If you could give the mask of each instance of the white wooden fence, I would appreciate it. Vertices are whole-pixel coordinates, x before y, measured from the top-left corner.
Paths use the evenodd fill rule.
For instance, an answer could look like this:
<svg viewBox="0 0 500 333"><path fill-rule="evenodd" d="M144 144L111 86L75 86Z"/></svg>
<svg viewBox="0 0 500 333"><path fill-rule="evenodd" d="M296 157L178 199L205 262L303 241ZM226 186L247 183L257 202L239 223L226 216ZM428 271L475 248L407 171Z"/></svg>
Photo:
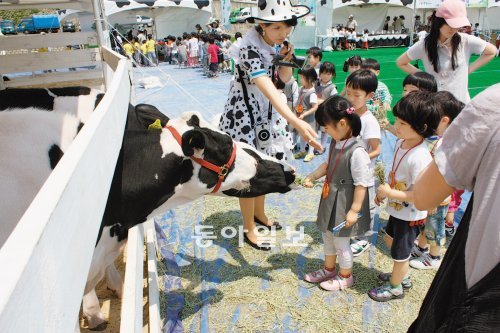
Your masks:
<svg viewBox="0 0 500 333"><path fill-rule="evenodd" d="M77 322L83 291L95 243L122 140L131 90L129 74L130 62L106 47L95 50L104 61L104 67L110 65L113 75L103 99L50 176L0 251L0 332L72 332ZM88 57L88 50L82 50L82 57ZM30 69L38 68L35 61Z"/></svg>
<svg viewBox="0 0 500 333"><path fill-rule="evenodd" d="M104 84L101 54L96 32L77 32L75 33L55 33L43 35L21 35L3 36L0 40L0 88L30 86L69 82L77 83L83 80L101 80ZM68 71L68 68L78 68L86 67L86 70ZM31 75L8 75L12 73L31 73ZM4 81L2 76L7 76L11 81ZM73 45L78 46L78 50L68 47Z"/></svg>
<svg viewBox="0 0 500 333"><path fill-rule="evenodd" d="M126 269L124 284L124 293L122 303L120 329L121 333L143 333L143 279L144 245L146 242L148 299L149 333L161 333L160 302L158 283L158 277L156 261L157 255L157 246L155 230L152 220L128 230L127 256Z"/></svg>

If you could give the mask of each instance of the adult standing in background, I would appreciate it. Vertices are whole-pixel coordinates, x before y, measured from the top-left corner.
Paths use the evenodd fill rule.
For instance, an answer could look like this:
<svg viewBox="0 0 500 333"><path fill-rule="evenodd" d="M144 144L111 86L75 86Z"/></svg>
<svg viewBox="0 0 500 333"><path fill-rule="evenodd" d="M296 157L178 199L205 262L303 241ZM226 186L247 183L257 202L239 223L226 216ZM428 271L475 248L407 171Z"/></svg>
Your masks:
<svg viewBox="0 0 500 333"><path fill-rule="evenodd" d="M398 17L396 16L394 16L391 26L391 32L393 33L397 33L398 21Z"/></svg>
<svg viewBox="0 0 500 333"><path fill-rule="evenodd" d="M391 19L390 16L387 16L383 26L383 32L385 33L389 32L390 20Z"/></svg>
<svg viewBox="0 0 500 333"><path fill-rule="evenodd" d="M219 125L219 129L227 133L236 141L243 142L255 147L264 153L275 157L279 160L285 160L287 155L291 155L292 142L290 133L287 129L287 124L296 129L303 139L311 145L321 150L321 146L314 140L317 136L315 129L295 115L290 109L273 83L274 65L277 52L275 46L283 44L297 23L297 19L309 13L309 8L301 5L292 6L289 0L268 0L259 2L257 7L252 8L252 14L248 21L257 24L246 33L240 43L239 51L235 59L235 78L231 84L228 98ZM271 221L265 214L265 196L255 198L240 198L240 204L244 225L244 239L246 243L258 250L270 251L271 247L270 243L258 243L255 222L269 229L273 228L276 230L283 229L279 223ZM284 57L283 61L290 61L293 55L293 48L282 48L281 52ZM264 128L268 134L264 139Z"/></svg>
<svg viewBox="0 0 500 333"><path fill-rule="evenodd" d="M500 213L500 127L500 84L496 84L477 95L463 110L445 132L441 146L437 150L432 163L421 172L414 185L414 203L417 209L430 210L437 206L457 188L464 188L474 193L460 224L422 304L418 316L409 329L409 333L426 332L500 332L500 224L498 220Z"/></svg>
<svg viewBox="0 0 500 333"><path fill-rule="evenodd" d="M146 38L147 32L148 31L144 30L145 31L139 30L139 33L137 35L138 41L139 39L139 44L142 45L144 41L147 41L147 36Z"/></svg>
<svg viewBox="0 0 500 333"><path fill-rule="evenodd" d="M349 17L346 26L347 29L352 29L356 30L358 26L358 24L356 20L354 20L354 16L353 15L349 15Z"/></svg>
<svg viewBox="0 0 500 333"><path fill-rule="evenodd" d="M420 31L420 27L422 27L423 23L422 25L421 17L420 15L416 15L415 17L414 26L414 30L413 30L415 33L419 31Z"/></svg>
<svg viewBox="0 0 500 333"><path fill-rule="evenodd" d="M212 20L207 24L209 34L221 35L223 32L222 28L220 28L219 23L219 21L214 19L210 19Z"/></svg>
<svg viewBox="0 0 500 333"><path fill-rule="evenodd" d="M403 20L404 16L402 17L403 16L396 17L395 15L393 24L394 28L394 33L401 33L401 31L403 27Z"/></svg>
<svg viewBox="0 0 500 333"><path fill-rule="evenodd" d="M400 15L398 18L398 22L399 28L398 32L401 33L403 33L403 28L406 32L406 29L404 23L405 17L404 15Z"/></svg>
<svg viewBox="0 0 500 333"><path fill-rule="evenodd" d="M434 76L438 84L438 90L445 90L451 92L457 99L466 104L470 101L468 89L468 75L492 60L496 51L493 45L477 37L457 32L460 27L470 26L464 2L460 0L446 0L441 3L432 19L432 23L430 31L423 41L417 42L406 52L398 58L397 63L398 67L407 73L412 74L419 70L409 63L418 59L422 60L426 72ZM472 54L481 54L479 58L469 65L469 59Z"/></svg>

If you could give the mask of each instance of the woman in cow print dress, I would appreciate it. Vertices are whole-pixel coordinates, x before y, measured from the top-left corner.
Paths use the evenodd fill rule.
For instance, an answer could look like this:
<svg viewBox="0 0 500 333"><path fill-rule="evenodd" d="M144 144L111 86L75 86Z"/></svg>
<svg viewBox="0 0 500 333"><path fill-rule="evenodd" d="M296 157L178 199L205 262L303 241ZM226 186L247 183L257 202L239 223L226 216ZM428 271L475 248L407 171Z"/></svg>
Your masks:
<svg viewBox="0 0 500 333"><path fill-rule="evenodd" d="M273 69L273 60L276 54L275 46L283 43L297 23L297 18L304 16L310 11L306 6L292 6L289 0L259 0L258 7L254 7L249 23L259 23L243 37L236 52L231 51L231 55L237 55L235 59L235 79L232 84L224 112L221 117L219 128L230 135L235 140L249 144L279 159L286 160L287 156L291 151L291 135L286 129L287 123L297 130L302 137L313 146L321 149L320 145L315 141L317 135L310 125L296 117L288 107L271 80ZM256 223L269 227L275 227L278 231L282 227L276 222L270 222L264 211L264 196L254 198L240 198L240 205L242 212L245 232L244 237L245 241L253 247L262 250L270 250L270 245L266 243L257 244L257 236L254 232ZM255 126L268 119L268 109L272 108L272 117L270 127L272 138L272 144L263 148L258 146L255 133ZM292 56L292 51L285 55L284 60L290 60Z"/></svg>

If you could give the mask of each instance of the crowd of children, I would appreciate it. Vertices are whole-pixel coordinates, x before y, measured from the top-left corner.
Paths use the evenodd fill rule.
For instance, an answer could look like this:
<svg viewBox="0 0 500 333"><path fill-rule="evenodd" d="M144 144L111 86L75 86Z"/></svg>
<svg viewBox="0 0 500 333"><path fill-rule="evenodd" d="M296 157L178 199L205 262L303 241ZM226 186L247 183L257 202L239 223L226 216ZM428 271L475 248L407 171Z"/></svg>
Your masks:
<svg viewBox="0 0 500 333"><path fill-rule="evenodd" d="M319 205L317 224L323 236L325 260L323 268L306 274L303 280L319 284L323 289L331 291L347 288L354 284L353 257L359 256L370 247L368 237L373 232L375 208L386 200L389 217L384 237L393 261L393 271L377 275L382 284L368 291L368 296L377 301L386 301L404 297L404 290L413 287L408 269L439 269L445 237L453 235L453 215L460 203L461 190L456 192L431 211L419 211L413 204L412 186L418 174L430 163L446 129L464 106L450 92L437 92L437 85L433 76L420 71L407 76L402 83L403 97L392 109L397 122L392 126L386 119L386 111L391 109L392 97L387 86L378 79L381 69L378 60L353 55L344 62L343 70L349 73L343 90L339 93L334 82L336 75L335 65L327 61L322 62L322 51L315 46L307 50L307 63L298 72L300 87L293 76L292 67L279 66L273 82L297 117L306 121L317 130L323 147L327 147L329 137L333 141L329 148L327 162L323 163L304 179L304 186L312 187L319 178L325 177ZM204 66L209 76L217 76L220 67L229 70L230 36L199 33L185 34L181 37L166 37L164 61L189 67ZM373 169L381 151L381 134L384 129L398 137L390 173L384 183L376 184ZM142 40L146 48L139 53L140 38L134 37L134 45L124 42L125 53L138 61L146 57L151 65L156 62L147 46L148 40ZM296 158L308 162L321 153L295 135L293 145Z"/></svg>
<svg viewBox="0 0 500 333"><path fill-rule="evenodd" d="M221 33L209 33L202 31L201 27L195 32L189 33L185 32L182 36L177 37L170 35L166 37L163 41L155 41L150 33L149 35L146 30L137 32L137 35L130 31L122 38L114 31L111 38L115 46L114 49L124 54L133 62L134 66L158 66L158 60L156 56L158 50L163 56L163 61L183 67L202 67L206 76L215 77L222 72L231 72L231 67L229 51L232 44L230 35ZM241 33L236 32L235 36L236 42L241 38Z"/></svg>
<svg viewBox="0 0 500 333"><path fill-rule="evenodd" d="M317 225L323 236L325 260L324 267L305 275L304 280L313 283L319 283L320 287L329 291L347 288L354 284L353 257L360 255L371 245L367 236L372 234L374 225L373 220L376 206L387 200L386 210L390 217L384 232L384 238L393 260L393 270L377 276L382 283L368 292L369 297L377 301L387 301L404 297L404 290L413 287L408 268L438 270L441 260L441 252L447 235L453 236L453 215L460 203L461 190L456 192L431 211L419 211L413 204L412 187L419 173L432 161L434 153L441 143L442 134L464 106L450 93L443 91L438 93L436 81L431 75L421 72L409 75L403 81L403 98L397 102L393 110L396 121L393 127L386 119L386 111L391 109L392 97L386 85L377 78L380 73L380 63L374 59L363 59L356 55L346 60L343 70L349 73L343 91L339 94L334 84L335 68L334 63L322 62L322 51L314 47L307 51L308 64L299 69L300 88L286 69L280 69L278 73L283 82L283 90L289 104L299 118L304 119L317 128L319 137L325 148L329 136L332 140L326 161L304 179L304 186L312 187L315 181L324 177L323 187L318 210ZM383 184L376 184L373 169L381 151L381 133L384 129L398 137L391 170ZM295 142L295 158L310 162L317 153L301 139Z"/></svg>
<svg viewBox="0 0 500 333"><path fill-rule="evenodd" d="M228 72L231 70L229 50L232 44L230 35L226 34L220 34L201 32L185 33L177 38L173 36L168 36L164 45L164 61L173 64L179 65L179 67L200 67L204 69L204 74L210 77L216 77L221 72Z"/></svg>

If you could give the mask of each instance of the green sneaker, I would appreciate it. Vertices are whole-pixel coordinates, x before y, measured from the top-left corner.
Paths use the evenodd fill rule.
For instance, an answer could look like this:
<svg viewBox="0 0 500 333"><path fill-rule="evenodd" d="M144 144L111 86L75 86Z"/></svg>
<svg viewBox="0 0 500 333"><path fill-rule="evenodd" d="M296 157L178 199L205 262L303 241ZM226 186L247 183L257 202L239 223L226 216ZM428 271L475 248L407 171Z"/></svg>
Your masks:
<svg viewBox="0 0 500 333"><path fill-rule="evenodd" d="M380 302L384 302L389 301L393 299L401 299L404 297L404 293L403 289L401 285L394 287L388 282L383 285L379 287L375 288L368 292L368 296L374 300Z"/></svg>
<svg viewBox="0 0 500 333"><path fill-rule="evenodd" d="M412 281L410 277L408 276L404 278L401 284L404 289L408 289L412 288ZM379 273L381 274L377 275L378 279L384 282L389 282L392 274L390 273Z"/></svg>
<svg viewBox="0 0 500 333"><path fill-rule="evenodd" d="M307 153L305 151L301 151L303 152L296 153L294 156L295 159L300 159L305 157Z"/></svg>

